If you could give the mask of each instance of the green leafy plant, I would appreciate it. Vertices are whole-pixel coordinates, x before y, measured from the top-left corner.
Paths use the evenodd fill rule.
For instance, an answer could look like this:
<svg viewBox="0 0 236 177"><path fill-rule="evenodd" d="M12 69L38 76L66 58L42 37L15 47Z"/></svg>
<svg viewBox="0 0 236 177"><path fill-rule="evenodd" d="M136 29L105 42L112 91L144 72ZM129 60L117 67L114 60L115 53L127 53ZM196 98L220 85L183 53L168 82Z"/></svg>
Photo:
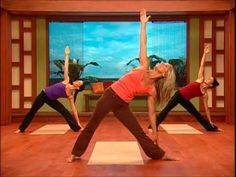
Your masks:
<svg viewBox="0 0 236 177"><path fill-rule="evenodd" d="M166 60L158 56L154 55L150 55L149 57L148 55L148 58L150 62L150 68L153 68L157 63L166 62ZM130 66L129 65L133 68L138 67L132 62L137 61L139 61L139 58L133 58L135 59L131 59L128 63L127 61L126 66Z"/></svg>
<svg viewBox="0 0 236 177"><path fill-rule="evenodd" d="M186 63L184 61L187 59L179 57L181 58L175 59L169 59L168 63L170 63L173 67L175 69L176 77L176 85L177 87L184 86L186 81ZM150 62L150 66L151 70L156 64L163 62L164 62L165 64L166 60L156 55L149 55L148 58ZM137 67L137 64L135 64L135 61L139 61L139 58L132 58L128 63L127 61L126 66L131 66L131 68L133 68Z"/></svg>
<svg viewBox="0 0 236 177"><path fill-rule="evenodd" d="M95 66L97 66L102 67L96 62L91 62L84 64L79 63L78 60L74 59L69 59L69 71L68 73L70 78L70 82L81 79L81 75L83 74L85 68L90 65ZM52 63L56 66L57 70L55 71L51 71L50 74L55 74L59 76L61 78L63 78L64 70L64 60L58 59L60 60L53 60ZM92 76L88 76L84 78L88 83L89 81L93 82L93 80L97 80L98 78Z"/></svg>
<svg viewBox="0 0 236 177"><path fill-rule="evenodd" d="M170 58L169 63L172 64L175 70L176 80L176 86L179 87L186 85L186 62L183 62L187 60L184 58L180 58L178 59L171 59Z"/></svg>

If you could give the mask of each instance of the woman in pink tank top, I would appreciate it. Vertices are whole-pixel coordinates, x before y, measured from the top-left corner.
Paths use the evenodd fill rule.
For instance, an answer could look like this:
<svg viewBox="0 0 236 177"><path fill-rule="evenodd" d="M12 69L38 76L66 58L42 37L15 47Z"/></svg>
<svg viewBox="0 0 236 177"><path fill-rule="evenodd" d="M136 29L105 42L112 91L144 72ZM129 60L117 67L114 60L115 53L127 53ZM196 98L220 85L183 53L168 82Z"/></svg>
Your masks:
<svg viewBox="0 0 236 177"><path fill-rule="evenodd" d="M123 123L136 138L139 143L148 157L155 159L170 159L158 145L157 142L156 132L153 133L153 141L145 134L130 109L129 106L130 101L134 98L135 94L140 93L146 93L148 96L148 101L149 117L154 128L156 127L155 118L156 103L158 104L162 104L169 99L175 86L175 74L172 65L163 63L156 65L153 70L149 70L149 61L147 57L146 46L146 24L151 16L146 17L146 12L143 8L140 13L141 28L140 39L140 51L139 58L140 66L127 74L111 85L99 99L97 102L95 109L89 122L79 136L73 148L71 156L67 160L71 162L82 155L85 151L95 131L99 124L109 111L113 111L114 115Z"/></svg>
<svg viewBox="0 0 236 177"><path fill-rule="evenodd" d="M189 84L181 88L177 91L175 93L167 104L158 115L156 119L156 124L158 127L161 123L166 117L171 109L173 109L177 104L181 104L188 112L192 114L201 125L208 131L218 131L222 130L220 129L215 125L213 123L211 119L210 112L208 106L208 94L207 90L210 89L217 87L219 84L215 78L211 77L209 79L205 79L203 74L206 55L209 51L209 46L206 46L201 60L200 67L198 73L198 77L196 81ZM196 97L202 97L206 114L207 119L204 118L189 100ZM151 126L147 127L151 130L153 130Z"/></svg>
<svg viewBox="0 0 236 177"><path fill-rule="evenodd" d="M64 74L64 79L62 82L54 84L43 89L40 93L36 98L31 108L24 118L18 129L16 133L24 132L25 130L29 125L33 119L36 113L44 104L45 103L55 110L60 113L73 131L78 131L83 128L82 127L80 123L76 107L75 106L73 96L74 92L79 89L83 85L83 81L79 80L75 80L71 85L69 82L69 78L68 71L69 55L70 51L69 47L65 47L65 53ZM71 114L64 106L65 105L61 104L57 99L59 98L68 98L74 117Z"/></svg>

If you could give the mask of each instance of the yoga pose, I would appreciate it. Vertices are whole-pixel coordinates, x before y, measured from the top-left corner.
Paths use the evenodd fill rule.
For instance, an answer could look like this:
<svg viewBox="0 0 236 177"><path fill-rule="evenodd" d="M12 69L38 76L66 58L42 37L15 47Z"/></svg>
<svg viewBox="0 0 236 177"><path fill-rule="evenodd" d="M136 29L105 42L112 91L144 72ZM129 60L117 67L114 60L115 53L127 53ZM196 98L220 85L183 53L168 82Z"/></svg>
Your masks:
<svg viewBox="0 0 236 177"><path fill-rule="evenodd" d="M17 133L22 132L26 131L25 130L33 119L37 111L42 107L44 103L46 103L51 107L60 113L64 118L70 127L73 131L77 131L81 129L82 127L80 123L77 111L74 103L73 96L74 92L80 88L83 84L83 81L79 80L74 81L72 85L69 82L68 70L69 56L70 51L69 47L65 47L65 53L64 74L64 81L57 83L47 87L41 91L41 92L36 98L31 108L27 114L16 132ZM68 98L75 120L69 111L57 100L59 98Z"/></svg>
<svg viewBox="0 0 236 177"><path fill-rule="evenodd" d="M156 127L155 118L156 103L161 104L169 99L175 86L175 73L171 64L164 63L158 64L151 70L149 70L149 61L147 57L146 46L146 24L150 16L146 17L146 10L142 9L140 13L141 28L140 39L140 49L139 58L140 66L131 71L115 82L108 88L106 89L104 94L99 99L96 104L96 106L91 118L87 125L79 136L73 148L71 156L66 161L71 162L81 156L85 151L97 127L109 111L113 111L114 114L135 137L148 157L155 159L163 159L167 160L169 158L161 148L156 143L156 131L153 135L153 141L145 134L141 127L129 108L129 104L137 93L148 93L148 101L149 117L154 128Z"/></svg>
<svg viewBox="0 0 236 177"><path fill-rule="evenodd" d="M213 123L211 119L210 112L208 106L208 94L207 90L210 89L217 87L219 84L215 78L211 77L209 79L205 79L203 74L204 70L204 66L206 55L209 51L209 46L206 46L201 60L200 67L198 73L198 78L193 82L181 88L177 91L175 93L169 101L165 108L160 112L156 118L156 124L158 127L161 123L166 117L169 111L174 108L177 104L181 104L188 112L192 114L203 127L208 131L217 131L221 130L215 125ZM203 97L203 101L207 119L206 119L198 112L194 106L189 100L195 97ZM152 131L152 129L151 124L148 128Z"/></svg>

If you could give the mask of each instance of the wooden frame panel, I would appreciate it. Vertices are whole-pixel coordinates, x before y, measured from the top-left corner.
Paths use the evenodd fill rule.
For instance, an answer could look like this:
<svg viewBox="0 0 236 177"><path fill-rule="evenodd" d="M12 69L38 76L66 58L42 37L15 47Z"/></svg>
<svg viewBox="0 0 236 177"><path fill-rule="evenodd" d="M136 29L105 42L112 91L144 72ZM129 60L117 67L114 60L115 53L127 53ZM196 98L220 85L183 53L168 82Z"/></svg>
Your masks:
<svg viewBox="0 0 236 177"><path fill-rule="evenodd" d="M223 77L225 81L225 76L226 68L224 68L224 73L217 73L216 70L216 54L223 54L224 56L224 61L226 60L225 51L225 44L224 46L224 50L216 50L216 31L220 30L224 30L224 34L225 32L225 27L216 27L216 20L222 19L225 20L225 18L222 14L222 16L216 15L218 16L201 16L200 19L200 50L199 52L201 57L204 50L204 43L211 43L212 45L212 61L207 61L205 64L205 66L211 66L212 70L212 76L215 77ZM212 89L212 106L210 109L211 111L216 112L224 112L224 108L216 107L216 101L221 100L225 101L224 102L224 106L226 104L225 100L225 96L217 96L216 93L216 89ZM212 38L208 39L210 38L205 39L204 36L204 21L206 20L212 20ZM204 108L202 100L201 99L200 106L200 111L204 111Z"/></svg>
<svg viewBox="0 0 236 177"><path fill-rule="evenodd" d="M36 96L36 78L37 74L33 71L36 71L36 33L35 18L33 17L29 17L25 16L17 17L13 16L10 20L19 20L20 36L19 40L14 39L10 41L13 43L18 43L20 47L20 61L18 62L13 62L12 65L15 66L19 66L20 68L20 85L18 86L12 86L12 90L13 89L19 90L20 94L20 107L16 109L12 108L12 113L18 113L20 112L25 113L28 108L24 108L24 102L27 101L31 101L33 105L33 102ZM24 56L26 55L30 55L32 60L32 73L30 74L25 74L24 71ZM24 96L24 79L28 78L32 80L32 86L31 91L32 89L32 94L30 97ZM31 34L31 40L32 44L31 45L31 51L24 51L24 37L23 39L24 32L30 32ZM31 22L31 27L24 28L22 23L26 20Z"/></svg>

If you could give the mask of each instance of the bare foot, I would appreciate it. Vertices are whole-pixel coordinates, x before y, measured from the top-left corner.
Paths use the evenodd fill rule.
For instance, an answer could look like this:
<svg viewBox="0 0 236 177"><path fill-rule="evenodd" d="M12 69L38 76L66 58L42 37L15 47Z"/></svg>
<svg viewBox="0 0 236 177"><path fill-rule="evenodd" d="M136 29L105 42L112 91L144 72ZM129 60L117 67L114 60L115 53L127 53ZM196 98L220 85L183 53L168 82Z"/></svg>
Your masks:
<svg viewBox="0 0 236 177"><path fill-rule="evenodd" d="M19 129L18 129L13 133L24 133Z"/></svg>
<svg viewBox="0 0 236 177"><path fill-rule="evenodd" d="M148 132L150 133L154 133L153 132L152 128L148 128Z"/></svg>
<svg viewBox="0 0 236 177"><path fill-rule="evenodd" d="M162 158L161 160L166 161L179 161L179 159L178 158L174 158L170 156L165 154Z"/></svg>
<svg viewBox="0 0 236 177"><path fill-rule="evenodd" d="M77 159L79 159L79 157L72 154L71 156L66 159L66 162L71 163Z"/></svg>

